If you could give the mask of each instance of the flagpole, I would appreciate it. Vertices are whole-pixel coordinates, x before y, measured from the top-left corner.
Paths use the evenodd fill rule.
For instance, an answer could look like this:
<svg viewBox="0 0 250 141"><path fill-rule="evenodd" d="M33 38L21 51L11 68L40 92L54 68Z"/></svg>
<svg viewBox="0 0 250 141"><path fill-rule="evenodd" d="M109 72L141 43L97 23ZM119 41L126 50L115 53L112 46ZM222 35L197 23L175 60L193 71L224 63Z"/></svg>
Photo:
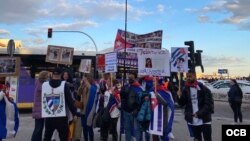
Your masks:
<svg viewBox="0 0 250 141"><path fill-rule="evenodd" d="M125 41L124 56L124 63L123 61L124 65L123 68L124 66L123 72L124 70L123 77L123 87L125 85L126 79L126 63L125 65L126 59L126 53L127 39L126 41L127 37L127 0L125 0Z"/></svg>
<svg viewBox="0 0 250 141"><path fill-rule="evenodd" d="M126 56L127 52L126 54L127 39L127 0L125 0L125 41L124 56L124 63L123 61L124 65L123 68L124 66L123 72L124 70L123 77L123 88L125 86L126 78L126 65L125 64L126 60ZM121 111L120 126L123 125L121 123L123 122L122 119L123 114L123 110L121 110ZM119 140L120 141L122 141L121 126L120 128L120 132L119 135L120 133Z"/></svg>

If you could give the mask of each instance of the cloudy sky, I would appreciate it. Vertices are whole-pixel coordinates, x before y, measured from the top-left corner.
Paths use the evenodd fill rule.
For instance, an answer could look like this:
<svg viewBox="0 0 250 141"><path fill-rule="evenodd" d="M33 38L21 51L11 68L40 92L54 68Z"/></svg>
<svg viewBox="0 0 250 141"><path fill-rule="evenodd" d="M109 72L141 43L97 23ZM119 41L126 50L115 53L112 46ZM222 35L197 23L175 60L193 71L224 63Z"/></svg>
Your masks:
<svg viewBox="0 0 250 141"><path fill-rule="evenodd" d="M248 76L250 73L250 61L249 56L250 48L250 0L128 0L128 13L127 30L138 34L142 34L158 30L163 30L163 39L162 46L169 50L173 47L184 47L184 41L193 40L195 44L195 49L203 50L203 62L206 74L211 74L221 68L228 69L231 75ZM47 39L47 30L49 26L56 30L60 31L71 30L83 31L92 37L96 43L99 51L113 46L117 29L124 29L124 17L125 0L0 0L0 11L1 15L0 22L0 38L11 38L15 40L22 40L23 47L44 48L46 49L49 44L73 47L82 50L94 50L94 45L88 37L78 33L53 33L53 39ZM196 69L200 72L200 67Z"/></svg>

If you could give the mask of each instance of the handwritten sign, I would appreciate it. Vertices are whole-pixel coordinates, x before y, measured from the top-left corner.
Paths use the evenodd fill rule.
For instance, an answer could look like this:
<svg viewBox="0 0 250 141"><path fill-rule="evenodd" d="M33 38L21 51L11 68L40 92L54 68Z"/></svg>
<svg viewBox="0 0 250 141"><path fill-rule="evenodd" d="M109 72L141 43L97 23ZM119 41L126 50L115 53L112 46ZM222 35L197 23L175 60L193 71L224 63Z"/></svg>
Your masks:
<svg viewBox="0 0 250 141"><path fill-rule="evenodd" d="M169 59L169 52L168 50L152 49L137 49L138 63L138 74L140 75L144 75L161 76L170 76Z"/></svg>

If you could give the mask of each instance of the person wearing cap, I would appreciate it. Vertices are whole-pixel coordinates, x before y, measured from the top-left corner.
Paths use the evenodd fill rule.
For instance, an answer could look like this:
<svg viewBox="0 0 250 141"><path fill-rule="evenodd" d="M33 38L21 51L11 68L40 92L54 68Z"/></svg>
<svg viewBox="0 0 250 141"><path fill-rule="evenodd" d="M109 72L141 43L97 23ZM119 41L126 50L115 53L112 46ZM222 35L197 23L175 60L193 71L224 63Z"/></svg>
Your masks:
<svg viewBox="0 0 250 141"><path fill-rule="evenodd" d="M61 77L62 69L57 67L52 72L52 78L50 81L46 82L43 83L42 88L42 92L47 90L50 89L56 89L62 93L64 94L65 104L65 106L69 108L70 112L74 115L76 115L76 110L75 105L77 105L77 102L72 99L71 93L68 84L61 80ZM54 130L57 130L59 134L60 141L67 141L69 136L68 131L69 131L68 122L68 117L66 116L62 116L64 117L47 117L45 120L45 128L44 141L51 141L52 133L53 135Z"/></svg>

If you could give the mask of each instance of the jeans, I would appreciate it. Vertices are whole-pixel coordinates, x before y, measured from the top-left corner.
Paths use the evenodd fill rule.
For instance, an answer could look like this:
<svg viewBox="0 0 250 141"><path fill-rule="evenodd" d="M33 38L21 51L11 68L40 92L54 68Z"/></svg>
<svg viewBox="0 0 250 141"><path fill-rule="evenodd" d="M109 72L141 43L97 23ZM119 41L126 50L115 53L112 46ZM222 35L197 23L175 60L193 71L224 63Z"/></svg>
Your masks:
<svg viewBox="0 0 250 141"><path fill-rule="evenodd" d="M124 124L125 134L125 139L126 141L130 141L132 140L132 136L133 134L136 138L136 141L142 141L142 133L144 133L140 130L140 126L139 123L136 119L132 114L125 111L123 111Z"/></svg>
<svg viewBox="0 0 250 141"><path fill-rule="evenodd" d="M83 129L84 140L87 141L94 141L94 136L93 127L92 126L88 126L87 123L87 117L85 115L81 115L81 121Z"/></svg>
<svg viewBox="0 0 250 141"><path fill-rule="evenodd" d="M35 119L35 126L32 136L31 141L42 141L42 136L44 125L44 119L42 118L38 119Z"/></svg>

